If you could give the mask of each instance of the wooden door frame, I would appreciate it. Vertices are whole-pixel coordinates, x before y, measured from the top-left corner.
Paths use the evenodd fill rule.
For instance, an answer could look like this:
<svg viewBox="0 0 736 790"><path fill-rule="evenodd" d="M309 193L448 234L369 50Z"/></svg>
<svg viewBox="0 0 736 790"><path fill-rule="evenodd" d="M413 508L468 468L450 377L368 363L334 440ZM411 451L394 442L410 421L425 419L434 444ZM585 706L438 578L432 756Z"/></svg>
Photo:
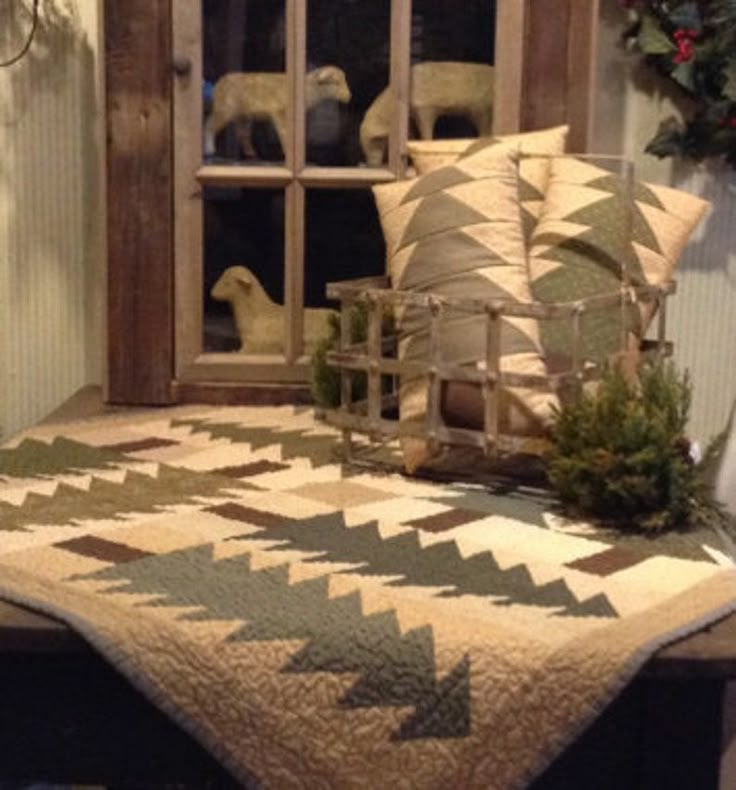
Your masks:
<svg viewBox="0 0 736 790"><path fill-rule="evenodd" d="M108 399L111 403L160 405L191 399L257 400L259 392L256 387L177 387L175 381L174 211L175 175L173 170L174 124L174 70L177 63L173 49L171 0L105 0L104 9L106 91L108 232ZM598 0L497 0L497 84L503 85L496 98L496 132L524 131L567 123L571 126L569 149L576 152L588 151L593 104Z"/></svg>

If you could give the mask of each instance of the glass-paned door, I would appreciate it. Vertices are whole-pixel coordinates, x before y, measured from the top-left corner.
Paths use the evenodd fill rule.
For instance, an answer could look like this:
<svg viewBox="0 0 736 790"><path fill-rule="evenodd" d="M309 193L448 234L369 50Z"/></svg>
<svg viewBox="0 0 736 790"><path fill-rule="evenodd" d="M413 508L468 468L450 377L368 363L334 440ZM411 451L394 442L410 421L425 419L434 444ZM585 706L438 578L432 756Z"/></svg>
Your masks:
<svg viewBox="0 0 736 790"><path fill-rule="evenodd" d="M173 0L174 62L175 213L177 378L181 381L298 383L308 381L309 354L326 307L326 282L385 273L385 250L370 186L406 177L408 138L474 137L490 133L493 122L497 3L490 0L272 0Z"/></svg>

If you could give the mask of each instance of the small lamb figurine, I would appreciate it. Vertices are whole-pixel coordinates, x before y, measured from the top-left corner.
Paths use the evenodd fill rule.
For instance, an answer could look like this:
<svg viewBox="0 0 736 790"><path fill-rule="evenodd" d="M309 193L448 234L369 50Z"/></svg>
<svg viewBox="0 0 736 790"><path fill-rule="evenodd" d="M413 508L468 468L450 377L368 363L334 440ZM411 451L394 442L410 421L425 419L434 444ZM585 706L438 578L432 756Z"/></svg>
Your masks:
<svg viewBox="0 0 736 790"><path fill-rule="evenodd" d="M210 291L213 300L230 302L241 343L240 351L244 353L278 354L283 353L285 347L284 340L285 322L284 307L273 302L256 277L247 267L237 265L226 268ZM334 311L323 308L304 308L304 352L310 355L318 343L327 334L329 317Z"/></svg>
<svg viewBox="0 0 736 790"><path fill-rule="evenodd" d="M410 113L422 140L433 139L434 126L439 117L445 115L457 115L467 117L475 126L479 137L491 134L493 113L494 67L486 64L462 62L428 62L414 64L411 69ZM391 89L387 87L376 98L366 111L359 131L362 150L368 166L380 167L385 157L387 142L396 109L396 105Z"/></svg>
<svg viewBox="0 0 736 790"><path fill-rule="evenodd" d="M287 86L285 73L253 72L230 72L219 78L214 86L212 98L212 111L206 122L205 135L206 154L214 154L216 135L232 122L236 122L239 139L246 157L257 157L252 140L252 121L266 120L272 122L284 153L287 145ZM307 111L322 101L334 100L344 104L350 102L351 94L344 72L335 65L326 65L306 73L305 98Z"/></svg>

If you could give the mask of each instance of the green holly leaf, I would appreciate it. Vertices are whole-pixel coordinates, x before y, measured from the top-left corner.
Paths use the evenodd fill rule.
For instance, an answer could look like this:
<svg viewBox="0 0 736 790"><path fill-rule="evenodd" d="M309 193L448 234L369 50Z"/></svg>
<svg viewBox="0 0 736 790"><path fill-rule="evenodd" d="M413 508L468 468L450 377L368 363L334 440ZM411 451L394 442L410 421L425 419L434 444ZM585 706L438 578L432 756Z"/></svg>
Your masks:
<svg viewBox="0 0 736 790"><path fill-rule="evenodd" d="M695 84L695 74L694 61L687 62L678 64L671 72L670 76L688 92L694 93L696 89Z"/></svg>
<svg viewBox="0 0 736 790"><path fill-rule="evenodd" d="M676 47L674 43L666 33L662 29L657 18L650 14L645 14L642 18L637 41L639 47L643 53L652 55L667 54L676 51Z"/></svg>
<svg viewBox="0 0 736 790"><path fill-rule="evenodd" d="M657 133L649 143L646 148L646 152L654 155L660 158L679 155L682 151L683 141L683 130L675 120L671 118L661 123Z"/></svg>
<svg viewBox="0 0 736 790"><path fill-rule="evenodd" d="M725 83L722 89L722 94L729 99L736 102L736 60L731 60L722 70L722 74L725 79Z"/></svg>
<svg viewBox="0 0 736 790"><path fill-rule="evenodd" d="M702 26L702 21L697 3L695 2L687 2L669 12L669 20L675 28L684 29L693 29L700 33Z"/></svg>

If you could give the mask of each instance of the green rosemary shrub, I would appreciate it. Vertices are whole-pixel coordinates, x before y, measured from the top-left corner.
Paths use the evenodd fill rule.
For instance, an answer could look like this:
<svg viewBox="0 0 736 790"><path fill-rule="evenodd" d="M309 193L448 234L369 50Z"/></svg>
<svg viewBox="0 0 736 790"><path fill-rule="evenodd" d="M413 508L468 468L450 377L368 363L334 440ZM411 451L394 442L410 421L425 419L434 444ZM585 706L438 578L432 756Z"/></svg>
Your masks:
<svg viewBox="0 0 736 790"><path fill-rule="evenodd" d="M340 321L339 314L330 314L327 334L317 345L312 355L311 382L311 392L316 403L325 408L336 408L340 403L340 372L327 364L327 352L338 348L340 336ZM368 312L365 306L361 304L350 311L351 335L355 342L362 342L367 338ZM352 400L360 400L366 397L367 381L364 372L354 372L353 378Z"/></svg>
<svg viewBox="0 0 736 790"><path fill-rule="evenodd" d="M689 454L690 445L685 432L691 400L691 386L687 374L679 376L672 365L660 362L642 369L638 385L631 385L618 369L607 370L595 394L582 394L573 402L559 409L553 431L553 444L547 458L547 471L549 482L564 504L579 512L622 527L650 531L684 526L692 522L703 505L698 471Z"/></svg>

